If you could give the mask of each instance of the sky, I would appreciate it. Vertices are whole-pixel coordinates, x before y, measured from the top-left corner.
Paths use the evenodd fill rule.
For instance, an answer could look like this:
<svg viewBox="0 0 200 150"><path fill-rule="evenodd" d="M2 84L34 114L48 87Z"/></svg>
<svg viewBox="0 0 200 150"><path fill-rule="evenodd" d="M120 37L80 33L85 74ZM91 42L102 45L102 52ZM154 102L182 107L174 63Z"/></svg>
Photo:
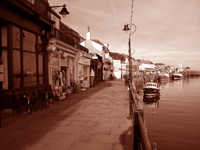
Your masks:
<svg viewBox="0 0 200 150"><path fill-rule="evenodd" d="M90 27L91 39L98 39L103 43L109 44L109 51L114 52L123 53L128 55L128 43L129 33L125 33L123 30L125 24L130 24L131 16L132 13L132 23L137 27L136 32L130 35L131 43L131 48L134 52L133 57L136 59L143 59L152 61L154 63L165 63L166 65L170 65L177 68L179 63L185 67L189 67L193 70L200 70L200 0L133 0L133 8L132 10L132 0L48 0L50 6L54 6L66 4L67 6L67 10L71 13L64 18L61 18L61 21L79 33L83 35L84 39L89 26ZM62 8L58 8L54 11L59 12ZM134 31L134 26L132 25L132 31Z"/></svg>

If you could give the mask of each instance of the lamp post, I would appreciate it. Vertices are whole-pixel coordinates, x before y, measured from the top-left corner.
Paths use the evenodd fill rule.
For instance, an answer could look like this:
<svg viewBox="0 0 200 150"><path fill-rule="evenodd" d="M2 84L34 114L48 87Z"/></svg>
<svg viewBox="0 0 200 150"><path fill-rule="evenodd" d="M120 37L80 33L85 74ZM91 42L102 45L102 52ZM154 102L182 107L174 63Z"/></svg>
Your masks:
<svg viewBox="0 0 200 150"><path fill-rule="evenodd" d="M68 10L66 9L66 5L64 4L65 5L57 6L49 6L49 8L54 8L54 10L58 8L59 7L63 7L61 11L58 13L60 14L64 17L63 18L67 17L65 16L69 14Z"/></svg>
<svg viewBox="0 0 200 150"><path fill-rule="evenodd" d="M136 30L137 29L135 25L131 23L132 24L128 24L124 25L124 27L123 31L127 32L130 31L129 34L128 44L129 50L129 118L131 118L131 108L132 110L131 104L132 100L131 91L132 77L132 64L131 49L131 36ZM135 29L132 33L131 29L131 26L133 25ZM130 25L130 29L129 27Z"/></svg>
<svg viewBox="0 0 200 150"><path fill-rule="evenodd" d="M129 36L128 42L129 52L129 91L130 89L130 84L132 84L132 64L131 49L131 35L136 32L136 28L137 29L135 24L131 24L133 23L124 25L124 27L123 31L127 32L130 31ZM132 32L131 31L131 26L133 25L135 30Z"/></svg>

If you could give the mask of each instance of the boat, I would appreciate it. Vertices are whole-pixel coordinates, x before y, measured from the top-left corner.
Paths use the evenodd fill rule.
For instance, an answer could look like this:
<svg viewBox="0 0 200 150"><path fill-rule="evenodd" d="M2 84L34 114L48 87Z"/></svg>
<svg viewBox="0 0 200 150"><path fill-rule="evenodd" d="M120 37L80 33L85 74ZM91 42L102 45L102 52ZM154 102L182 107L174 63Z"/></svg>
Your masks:
<svg viewBox="0 0 200 150"><path fill-rule="evenodd" d="M155 97L160 95L160 88L158 84L158 83L151 81L152 82L147 82L144 87L143 89L144 97Z"/></svg>
<svg viewBox="0 0 200 150"><path fill-rule="evenodd" d="M163 72L159 74L159 82L164 82L169 80L169 75L170 74L166 73Z"/></svg>
<svg viewBox="0 0 200 150"><path fill-rule="evenodd" d="M173 73L172 78L175 80L180 79L184 76L180 73Z"/></svg>

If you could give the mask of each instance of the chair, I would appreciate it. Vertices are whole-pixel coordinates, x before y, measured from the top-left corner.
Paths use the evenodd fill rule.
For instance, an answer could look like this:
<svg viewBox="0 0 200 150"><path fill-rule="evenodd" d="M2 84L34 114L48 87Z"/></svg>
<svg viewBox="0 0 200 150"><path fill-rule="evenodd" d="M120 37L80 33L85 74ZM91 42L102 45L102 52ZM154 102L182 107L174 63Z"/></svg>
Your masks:
<svg viewBox="0 0 200 150"><path fill-rule="evenodd" d="M56 95L53 91L51 85L47 85L47 93L46 91L47 97L48 99L52 99L52 104L53 106L54 101L58 101L59 104L60 99L59 101L59 96Z"/></svg>
<svg viewBox="0 0 200 150"><path fill-rule="evenodd" d="M37 112L37 107L40 106L42 111L43 107L42 106L42 102L43 104L42 100L38 99L35 95L34 96L32 91L26 91L26 95L28 99L29 99L31 104L33 104L33 108L35 108L35 112Z"/></svg>
<svg viewBox="0 0 200 150"><path fill-rule="evenodd" d="M45 94L43 98L41 97L40 96L38 91L36 91L38 90L34 91L34 94L37 102L39 99L39 101L43 101L41 102L45 104L45 109L46 109L48 105L47 102L48 104L48 100L49 99L45 98Z"/></svg>
<svg viewBox="0 0 200 150"><path fill-rule="evenodd" d="M17 90L15 90L15 94L17 99L18 105L18 109L17 107L18 111L18 118L20 113L20 112L25 109L25 110L30 109L30 117L32 114L33 105L31 104L22 104L20 100L20 98L18 94Z"/></svg>

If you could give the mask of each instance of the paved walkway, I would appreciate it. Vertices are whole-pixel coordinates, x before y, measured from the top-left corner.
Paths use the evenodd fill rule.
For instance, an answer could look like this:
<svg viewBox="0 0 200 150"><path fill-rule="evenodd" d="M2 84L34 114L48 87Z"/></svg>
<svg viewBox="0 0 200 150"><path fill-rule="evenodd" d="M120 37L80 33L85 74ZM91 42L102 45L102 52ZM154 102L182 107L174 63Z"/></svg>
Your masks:
<svg viewBox="0 0 200 150"><path fill-rule="evenodd" d="M114 81L109 81L98 84L96 87L92 87L81 93L68 95L67 99L58 103L56 102L47 109L40 110L31 117L28 115L21 115L19 119L16 113L14 116L10 115L2 118L2 127L0 130L0 149L3 150L71 150L132 150L132 121L127 119L129 113L128 98L128 92L127 88L122 80L116 80Z"/></svg>

